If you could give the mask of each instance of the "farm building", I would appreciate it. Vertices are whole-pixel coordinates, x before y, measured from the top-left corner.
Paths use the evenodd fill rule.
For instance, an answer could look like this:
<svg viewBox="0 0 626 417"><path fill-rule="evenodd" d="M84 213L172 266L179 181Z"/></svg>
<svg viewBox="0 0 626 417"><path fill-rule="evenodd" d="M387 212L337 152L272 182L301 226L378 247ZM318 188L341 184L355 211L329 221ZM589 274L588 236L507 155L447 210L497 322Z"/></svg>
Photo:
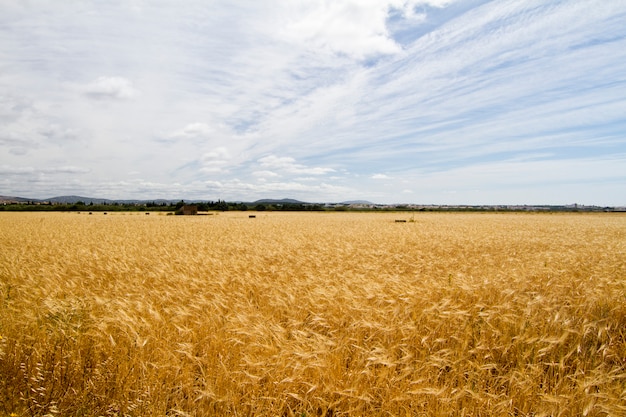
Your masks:
<svg viewBox="0 0 626 417"><path fill-rule="evenodd" d="M176 212L177 215L197 215L198 213L198 206L196 205L183 205L183 206L179 208Z"/></svg>

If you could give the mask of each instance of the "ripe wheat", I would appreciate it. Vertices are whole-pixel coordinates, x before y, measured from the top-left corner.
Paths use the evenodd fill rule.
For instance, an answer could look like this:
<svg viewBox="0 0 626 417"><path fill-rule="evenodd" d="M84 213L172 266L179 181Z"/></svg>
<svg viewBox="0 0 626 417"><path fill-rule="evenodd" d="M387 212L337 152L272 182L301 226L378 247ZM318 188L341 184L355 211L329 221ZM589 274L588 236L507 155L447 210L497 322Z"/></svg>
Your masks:
<svg viewBox="0 0 626 417"><path fill-rule="evenodd" d="M66 213L0 213L0 416L166 416L515 416L626 416L626 216L615 214L415 214L414 221L395 223L401 214L308 213L258 213L254 220L245 213L226 213L210 216L79 215Z"/></svg>

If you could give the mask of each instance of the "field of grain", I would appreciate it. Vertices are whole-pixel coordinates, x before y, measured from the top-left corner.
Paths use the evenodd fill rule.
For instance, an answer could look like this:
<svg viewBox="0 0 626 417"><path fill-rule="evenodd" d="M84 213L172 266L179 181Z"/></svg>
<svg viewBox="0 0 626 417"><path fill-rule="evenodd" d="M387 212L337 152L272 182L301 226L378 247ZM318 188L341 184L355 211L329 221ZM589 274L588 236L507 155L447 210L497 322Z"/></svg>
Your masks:
<svg viewBox="0 0 626 417"><path fill-rule="evenodd" d="M169 216L153 214L0 213L0 416L531 416L626 416L626 215L615 214L416 213L256 213L254 220L245 213L226 213L204 216Z"/></svg>

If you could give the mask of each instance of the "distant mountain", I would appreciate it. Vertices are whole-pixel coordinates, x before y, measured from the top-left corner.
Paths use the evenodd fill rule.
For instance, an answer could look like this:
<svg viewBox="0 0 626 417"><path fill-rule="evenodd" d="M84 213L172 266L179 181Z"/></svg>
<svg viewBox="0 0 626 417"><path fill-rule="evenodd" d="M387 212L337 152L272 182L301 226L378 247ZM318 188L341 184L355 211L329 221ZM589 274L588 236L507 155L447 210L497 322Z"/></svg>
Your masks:
<svg viewBox="0 0 626 417"><path fill-rule="evenodd" d="M40 200L41 201L49 201L53 203L64 204L74 204L80 201L84 202L86 204L100 204L104 205L117 204L145 204L149 203L162 204L175 204L182 200L178 199L147 199L143 200L137 199L108 199L71 195L69 196L61 196ZM185 203L196 203L206 201L204 200L189 200L185 199Z"/></svg>
<svg viewBox="0 0 626 417"><path fill-rule="evenodd" d="M71 196L59 196L41 200L42 201L49 201L53 203L62 204L74 204L80 201L86 204L91 204L89 203L98 204L112 204L118 200L112 200L100 198L85 197L83 196L69 195Z"/></svg>
<svg viewBox="0 0 626 417"><path fill-rule="evenodd" d="M0 202L5 202L10 203L14 202L21 203L26 203L30 201L40 201L36 199L31 199L20 197L8 196L4 196L0 195Z"/></svg>
<svg viewBox="0 0 626 417"><path fill-rule="evenodd" d="M252 204L311 204L309 203L293 199L290 199L286 198L284 199L261 199L253 202Z"/></svg>
<svg viewBox="0 0 626 417"><path fill-rule="evenodd" d="M35 202L49 202L59 204L75 204L78 202L82 202L86 204L101 204L105 205L112 204L144 204L148 203L163 204L175 204L181 201L180 199L111 199L74 195L66 195L64 196L59 196L42 199L27 198L10 196L0 196L0 202L16 202L20 203ZM261 199L249 204L311 204L294 199L284 198L286 199ZM199 203L209 201L212 199L182 199L187 203Z"/></svg>
<svg viewBox="0 0 626 417"><path fill-rule="evenodd" d="M59 204L75 204L80 201L86 204L100 204L104 205L119 204L145 204L149 203L162 204L177 204L181 199L151 199L147 200L131 199L121 200L123 199L110 199L91 197L73 195L63 196L59 196L41 199L7 196L0 196L0 202L26 203L31 202L35 203L48 202ZM185 202L201 202L201 200L185 200Z"/></svg>
<svg viewBox="0 0 626 417"><path fill-rule="evenodd" d="M364 200L353 200L349 201L345 201L338 204L353 205L373 205L374 203Z"/></svg>

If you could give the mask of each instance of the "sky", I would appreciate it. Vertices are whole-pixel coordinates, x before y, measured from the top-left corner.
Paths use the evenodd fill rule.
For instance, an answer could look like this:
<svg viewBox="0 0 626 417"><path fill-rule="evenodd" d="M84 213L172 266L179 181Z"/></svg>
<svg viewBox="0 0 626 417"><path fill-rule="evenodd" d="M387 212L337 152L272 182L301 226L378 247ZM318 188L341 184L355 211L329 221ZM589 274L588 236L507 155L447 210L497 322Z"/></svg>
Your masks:
<svg viewBox="0 0 626 417"><path fill-rule="evenodd" d="M384 204L579 204L609 206L626 206L626 0L281 0L96 0L0 0L0 195L39 198L72 195L117 199L184 199L252 201L262 198L291 198L313 202L364 200Z"/></svg>

